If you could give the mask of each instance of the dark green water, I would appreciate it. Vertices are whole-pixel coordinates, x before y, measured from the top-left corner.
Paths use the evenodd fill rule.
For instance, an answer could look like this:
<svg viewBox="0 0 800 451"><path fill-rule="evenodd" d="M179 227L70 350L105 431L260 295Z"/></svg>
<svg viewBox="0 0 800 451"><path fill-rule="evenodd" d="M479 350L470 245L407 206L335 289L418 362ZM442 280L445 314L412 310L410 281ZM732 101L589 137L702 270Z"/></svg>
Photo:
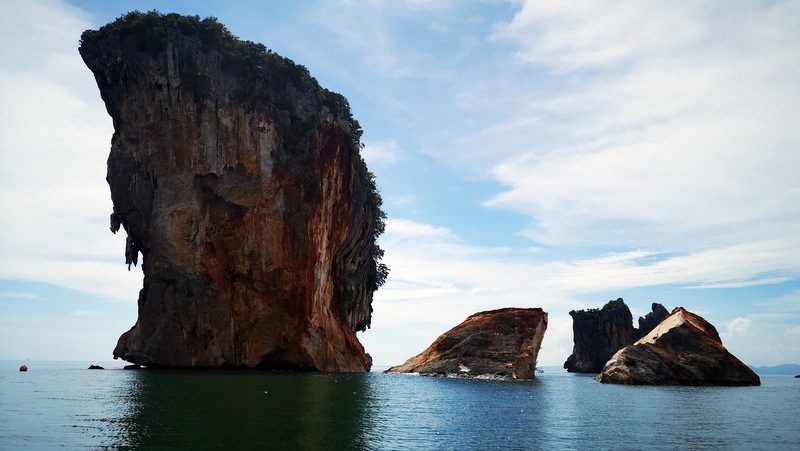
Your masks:
<svg viewBox="0 0 800 451"><path fill-rule="evenodd" d="M762 376L763 387L723 388L629 387L600 385L587 376L570 375L548 367L535 382L508 382L428 378L374 373L358 375L289 374L209 371L203 372L161 371L86 370L83 363L32 362L28 373L18 373L18 362L0 362L0 448L76 448L114 446L135 447L253 447L303 449L441 449L668 448L800 449L800 379L784 376Z"/></svg>

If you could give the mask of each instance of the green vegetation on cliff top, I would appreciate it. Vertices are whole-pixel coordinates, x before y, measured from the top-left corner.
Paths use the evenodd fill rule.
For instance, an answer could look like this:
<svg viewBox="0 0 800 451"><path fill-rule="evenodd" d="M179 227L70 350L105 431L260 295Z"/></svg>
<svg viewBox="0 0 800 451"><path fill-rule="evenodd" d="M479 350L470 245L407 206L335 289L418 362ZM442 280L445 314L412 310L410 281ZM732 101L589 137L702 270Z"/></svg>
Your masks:
<svg viewBox="0 0 800 451"><path fill-rule="evenodd" d="M607 303L601 308L592 308L584 310L587 312L606 312L614 310L625 306L624 301L621 297L615 300L612 300Z"/></svg>

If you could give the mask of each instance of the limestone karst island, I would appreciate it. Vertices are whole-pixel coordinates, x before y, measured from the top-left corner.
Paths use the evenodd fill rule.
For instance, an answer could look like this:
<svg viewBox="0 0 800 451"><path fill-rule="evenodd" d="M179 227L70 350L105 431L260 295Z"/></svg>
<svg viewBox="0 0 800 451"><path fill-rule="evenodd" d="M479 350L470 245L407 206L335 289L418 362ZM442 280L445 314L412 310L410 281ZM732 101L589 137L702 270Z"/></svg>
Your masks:
<svg viewBox="0 0 800 451"><path fill-rule="evenodd" d="M384 229L384 215L374 179L359 153L361 130L344 97L321 87L305 68L254 43L238 40L217 20L155 13L131 13L97 30L83 33L79 52L94 75L114 127L107 177L114 203L110 230L126 232L126 263L135 265L141 252L144 278L136 324L120 337L113 356L148 367L302 369L337 371L368 371L372 363L355 335L370 326L373 294L386 278L387 268L380 263L383 253L375 241Z"/></svg>

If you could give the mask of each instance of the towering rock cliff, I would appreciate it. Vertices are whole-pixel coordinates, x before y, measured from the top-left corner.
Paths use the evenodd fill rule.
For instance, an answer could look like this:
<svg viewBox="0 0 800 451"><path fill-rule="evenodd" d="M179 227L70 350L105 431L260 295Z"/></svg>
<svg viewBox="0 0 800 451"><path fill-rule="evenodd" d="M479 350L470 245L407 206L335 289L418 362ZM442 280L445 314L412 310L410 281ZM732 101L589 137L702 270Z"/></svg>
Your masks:
<svg viewBox="0 0 800 451"><path fill-rule="evenodd" d="M760 385L760 378L747 366L734 356L724 347L715 327L699 316L678 307L653 330L635 343L620 350L606 363L597 380L604 383L643 385Z"/></svg>
<svg viewBox="0 0 800 451"><path fill-rule="evenodd" d="M215 367L365 371L372 363L354 333L370 327L372 294L383 283L387 273L376 238L383 230L383 214L373 178L359 154L361 130L343 97L320 87L307 70L257 44L237 39L215 19L133 12L99 29L84 32L79 52L93 73L114 126L107 178L113 199L112 232L122 227L127 234L126 262L135 265L141 252L144 278L136 324L120 337L113 356L150 367Z"/></svg>
<svg viewBox="0 0 800 451"><path fill-rule="evenodd" d="M645 335L668 315L667 310L660 304L652 303L652 312L639 319L639 330L633 327L632 314L622 298L618 299L610 301L600 309L581 310L569 312L573 319L574 349L563 366L570 372L595 373L600 372L607 361L616 351Z"/></svg>
<svg viewBox="0 0 800 451"><path fill-rule="evenodd" d="M472 315L463 322L440 336L423 352L409 359L404 364L388 369L387 373L416 373L427 375L471 377L496 377L514 379L533 379L538 354L547 325L547 314L539 308L505 308L496 310L481 312Z"/></svg>

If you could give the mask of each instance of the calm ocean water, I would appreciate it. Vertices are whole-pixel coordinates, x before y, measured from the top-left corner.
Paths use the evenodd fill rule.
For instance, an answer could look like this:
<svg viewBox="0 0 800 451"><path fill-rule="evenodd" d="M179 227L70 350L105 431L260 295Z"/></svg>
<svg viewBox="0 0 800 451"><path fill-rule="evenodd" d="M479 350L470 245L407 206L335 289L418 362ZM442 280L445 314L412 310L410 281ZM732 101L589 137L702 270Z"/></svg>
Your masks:
<svg viewBox="0 0 800 451"><path fill-rule="evenodd" d="M597 384L591 377L568 374L557 368L547 368L534 382L515 382L432 378L374 373L357 375L288 374L212 371L197 372L163 371L85 370L89 362L31 362L27 374L18 372L18 362L0 362L0 448L47 448L199 446L298 448L311 449L402 449L573 448L586 449L619 448L633 449L674 448L800 449L800 380L787 376L762 376L763 386L736 388L628 387Z"/></svg>

